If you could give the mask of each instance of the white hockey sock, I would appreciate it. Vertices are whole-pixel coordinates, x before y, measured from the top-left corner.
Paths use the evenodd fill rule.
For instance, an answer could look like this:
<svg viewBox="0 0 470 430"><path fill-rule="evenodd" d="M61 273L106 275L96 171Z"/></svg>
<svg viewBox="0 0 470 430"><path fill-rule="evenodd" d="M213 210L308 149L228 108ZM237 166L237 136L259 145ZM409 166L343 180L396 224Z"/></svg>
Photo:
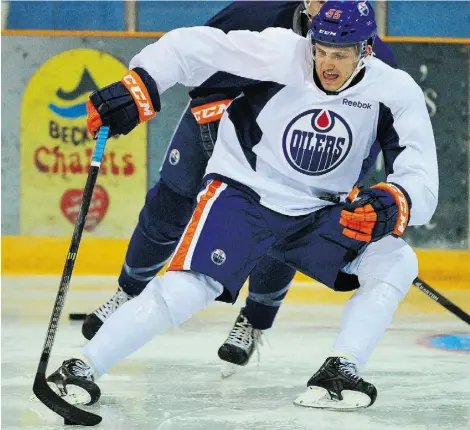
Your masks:
<svg viewBox="0 0 470 430"><path fill-rule="evenodd" d="M400 302L404 296L403 292L389 284L370 279L353 295L344 308L341 320L340 332L335 342L332 355L345 357L351 359L361 367L365 364L389 325Z"/></svg>
<svg viewBox="0 0 470 430"><path fill-rule="evenodd" d="M110 368L145 344L157 334L179 325L190 318L194 314L204 309L211 302L223 292L223 286L218 282L204 275L191 272L168 272L163 276L154 278L139 296L127 302L108 318L95 336L83 349L83 354L96 372L100 375L107 373Z"/></svg>

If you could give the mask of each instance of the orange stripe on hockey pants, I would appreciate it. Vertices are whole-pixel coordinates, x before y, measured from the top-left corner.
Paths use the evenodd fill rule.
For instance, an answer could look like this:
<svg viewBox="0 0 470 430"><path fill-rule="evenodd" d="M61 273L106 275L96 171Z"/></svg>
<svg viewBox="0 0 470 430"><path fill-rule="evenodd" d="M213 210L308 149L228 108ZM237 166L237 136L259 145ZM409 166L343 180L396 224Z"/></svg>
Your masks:
<svg viewBox="0 0 470 430"><path fill-rule="evenodd" d="M175 254L167 270L168 271L180 271L184 270L184 263L196 231L204 211L211 198L213 198L216 192L223 184L221 181L215 180L210 183L210 184L206 192L201 197L195 209L192 217L187 229Z"/></svg>

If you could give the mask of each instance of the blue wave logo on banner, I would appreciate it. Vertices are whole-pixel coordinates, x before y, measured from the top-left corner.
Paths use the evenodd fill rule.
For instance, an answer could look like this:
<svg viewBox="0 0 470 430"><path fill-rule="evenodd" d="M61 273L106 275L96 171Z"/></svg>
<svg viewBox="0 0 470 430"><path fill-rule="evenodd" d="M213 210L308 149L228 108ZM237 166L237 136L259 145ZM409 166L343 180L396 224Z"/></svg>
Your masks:
<svg viewBox="0 0 470 430"><path fill-rule="evenodd" d="M87 93L97 90L98 87L91 76L88 70L85 68L78 84L72 91L66 91L61 88L57 90L56 94L58 98L64 101L72 101ZM62 118L71 119L79 118L87 115L86 106L86 102L82 102L68 106L62 106L51 102L48 107L51 111Z"/></svg>
<svg viewBox="0 0 470 430"><path fill-rule="evenodd" d="M51 103L48 107L53 112L59 116L69 119L74 119L82 117L87 115L86 107L86 103L84 102L79 104L66 107L62 107Z"/></svg>

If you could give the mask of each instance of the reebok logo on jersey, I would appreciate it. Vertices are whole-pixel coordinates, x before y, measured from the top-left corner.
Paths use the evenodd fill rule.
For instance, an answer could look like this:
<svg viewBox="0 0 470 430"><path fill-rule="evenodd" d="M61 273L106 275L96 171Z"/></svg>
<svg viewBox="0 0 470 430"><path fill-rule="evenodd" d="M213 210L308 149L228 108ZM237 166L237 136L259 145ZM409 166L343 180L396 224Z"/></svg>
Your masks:
<svg viewBox="0 0 470 430"><path fill-rule="evenodd" d="M287 161L294 170L307 175L316 176L325 174L337 168L346 158L351 148L353 139L351 130L345 119L332 110L313 109L297 115L288 125L283 135L283 151Z"/></svg>
<svg viewBox="0 0 470 430"><path fill-rule="evenodd" d="M344 98L342 102L343 105L360 108L367 109L369 110L372 109L372 103L366 103L358 101L351 101L345 98Z"/></svg>

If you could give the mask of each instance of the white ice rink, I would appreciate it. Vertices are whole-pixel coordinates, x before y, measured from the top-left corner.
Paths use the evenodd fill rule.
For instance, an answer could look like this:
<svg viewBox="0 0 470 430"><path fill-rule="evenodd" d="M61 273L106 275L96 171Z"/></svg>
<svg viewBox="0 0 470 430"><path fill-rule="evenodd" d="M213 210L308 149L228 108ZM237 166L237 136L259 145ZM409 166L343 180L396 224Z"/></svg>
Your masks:
<svg viewBox="0 0 470 430"><path fill-rule="evenodd" d="M341 306L322 297L319 304L299 305L298 301L290 299L281 310L274 328L269 332L258 365L256 355L249 365L227 380L221 380L217 350L227 335L239 310L239 306L215 304L179 329L155 338L151 343L114 369L99 382L103 393L100 402L89 409L103 416L103 421L97 428L115 430L285 430L304 429L327 430L385 430L470 429L470 354L430 348L422 344L425 337L445 333L468 333L470 327L443 310L419 291L414 291L400 309L391 328L373 355L363 375L378 388L378 400L371 408L354 412L334 412L293 407L292 401L304 390L306 382L328 354L338 328ZM57 277L8 277L2 279L2 430L31 429L38 430L63 429L63 421L39 402L31 399L31 389L58 283ZM64 316L71 312L87 312L108 298L115 287L113 278L81 278L75 277L67 299ZM71 322L63 318L52 354L49 371L55 370L62 360L77 355L83 342L80 322ZM470 292L460 292L459 304L468 311Z"/></svg>

